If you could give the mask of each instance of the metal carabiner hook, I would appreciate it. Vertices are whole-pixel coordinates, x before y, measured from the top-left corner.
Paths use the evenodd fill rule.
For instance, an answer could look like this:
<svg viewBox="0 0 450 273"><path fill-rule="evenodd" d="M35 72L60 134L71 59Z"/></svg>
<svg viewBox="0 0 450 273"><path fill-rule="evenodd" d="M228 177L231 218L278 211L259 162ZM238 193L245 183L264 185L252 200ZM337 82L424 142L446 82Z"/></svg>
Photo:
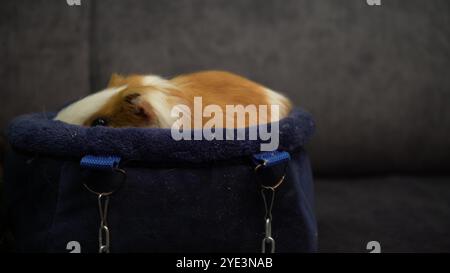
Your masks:
<svg viewBox="0 0 450 273"><path fill-rule="evenodd" d="M266 245L270 245L270 253L275 253L275 241L272 236L271 218L266 218L265 231L265 236L262 241L262 253L266 253Z"/></svg>
<svg viewBox="0 0 450 273"><path fill-rule="evenodd" d="M261 194L263 199L265 212L265 236L262 240L262 245L261 247L262 253L266 253L266 247L270 245L270 253L275 253L275 241L272 235L272 212L274 204L275 196L276 189L285 181L286 177L287 163L284 167L283 174L275 184L270 186L261 184ZM261 168L267 167L267 161L264 162L256 166L254 170L256 174ZM270 194L270 196L267 195Z"/></svg>
<svg viewBox="0 0 450 273"><path fill-rule="evenodd" d="M265 211L265 219L269 218L272 219L272 212L275 196L275 189L270 187L262 187L261 190L261 194L263 199ZM266 192L271 192L270 201L268 204L268 199L266 196Z"/></svg>
<svg viewBox="0 0 450 273"><path fill-rule="evenodd" d="M113 189L107 192L99 192L95 190L90 187L85 183L83 183L84 187L90 192L97 195L98 203L98 207L100 219L99 233L98 237L99 245L99 253L110 253L110 231L108 225L107 219L108 217L109 197L114 193L121 188L127 178L126 171L117 167L113 167L113 171L121 175L121 180L119 184Z"/></svg>

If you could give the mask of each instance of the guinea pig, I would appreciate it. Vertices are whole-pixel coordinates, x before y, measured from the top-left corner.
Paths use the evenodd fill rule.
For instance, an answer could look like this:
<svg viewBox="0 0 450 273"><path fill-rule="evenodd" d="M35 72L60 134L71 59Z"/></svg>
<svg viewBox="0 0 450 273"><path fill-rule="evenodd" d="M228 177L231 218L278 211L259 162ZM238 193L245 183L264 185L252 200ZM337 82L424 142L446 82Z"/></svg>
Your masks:
<svg viewBox="0 0 450 273"><path fill-rule="evenodd" d="M210 110L208 115L201 115L200 122L195 123L195 108L200 100L202 107L210 105L224 112L223 121L224 128L248 126L276 121L288 115L292 106L291 102L284 96L248 79L232 73L221 71L203 71L185 74L168 79L153 75L134 75L124 76L113 74L106 89L86 97L62 109L54 119L71 124L85 126L136 127L170 128L179 118L180 113L188 116L191 122L191 128L198 128L204 125L212 115ZM233 121L250 115L247 110L260 106L266 106L268 110L275 105L278 112L274 114L272 111L263 112L257 107L257 119L245 119L245 123L231 122L225 118L229 118ZM246 111L227 113L227 106L244 106ZM174 114L174 109L179 109L178 113Z"/></svg>

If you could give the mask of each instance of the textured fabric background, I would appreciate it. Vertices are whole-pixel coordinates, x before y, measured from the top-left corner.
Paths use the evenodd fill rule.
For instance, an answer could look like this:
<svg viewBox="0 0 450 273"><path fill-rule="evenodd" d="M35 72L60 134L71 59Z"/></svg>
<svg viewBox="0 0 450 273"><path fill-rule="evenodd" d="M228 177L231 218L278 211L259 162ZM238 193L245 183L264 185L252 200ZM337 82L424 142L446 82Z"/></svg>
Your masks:
<svg viewBox="0 0 450 273"><path fill-rule="evenodd" d="M298 105L313 113L318 125L317 133L310 148L316 173L368 173L390 171L442 171L450 168L450 111L447 105L450 100L450 78L447 73L450 66L450 2L443 0L426 1L414 0L383 1L380 7L368 6L364 0L335 1L329 0L239 1L219 0L163 1L134 0L130 2L117 0L83 1L81 7L69 7L64 0L28 1L7 0L2 2L0 12L1 50L0 77L3 97L0 112L0 124L3 128L13 116L21 113L54 109L63 103L104 87L111 72L132 73L152 73L169 76L201 69L225 69L242 74L288 95Z"/></svg>
<svg viewBox="0 0 450 273"><path fill-rule="evenodd" d="M3 129L11 118L21 113L48 111L68 101L84 96L90 92L89 73L89 42L88 38L89 14L87 9L69 9L65 1L43 1L10 0L0 2L0 34L1 38L0 51L0 78L2 89L1 93L0 124Z"/></svg>

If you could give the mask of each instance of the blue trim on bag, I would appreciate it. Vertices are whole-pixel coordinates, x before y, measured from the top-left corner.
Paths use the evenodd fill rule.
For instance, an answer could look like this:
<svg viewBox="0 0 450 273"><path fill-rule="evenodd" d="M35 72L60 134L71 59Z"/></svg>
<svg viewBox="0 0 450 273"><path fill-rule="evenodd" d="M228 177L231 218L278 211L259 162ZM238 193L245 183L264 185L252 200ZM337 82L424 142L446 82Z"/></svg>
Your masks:
<svg viewBox="0 0 450 273"><path fill-rule="evenodd" d="M119 164L121 160L121 157L115 156L100 156L86 155L81 159L80 164L81 168L86 168L100 170L110 170L116 168Z"/></svg>
<svg viewBox="0 0 450 273"><path fill-rule="evenodd" d="M271 151L269 152L264 152L256 154L253 155L253 159L256 165L261 164L265 167L270 167L290 161L291 158L289 153L285 151Z"/></svg>

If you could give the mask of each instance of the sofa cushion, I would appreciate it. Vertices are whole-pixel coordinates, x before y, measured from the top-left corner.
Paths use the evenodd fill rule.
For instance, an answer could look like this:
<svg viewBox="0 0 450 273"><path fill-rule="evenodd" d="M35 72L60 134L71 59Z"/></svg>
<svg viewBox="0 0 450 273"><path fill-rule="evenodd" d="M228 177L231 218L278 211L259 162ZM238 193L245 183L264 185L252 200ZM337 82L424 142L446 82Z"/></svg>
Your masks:
<svg viewBox="0 0 450 273"><path fill-rule="evenodd" d="M448 252L450 248L450 181L449 176L435 177L391 176L387 177L336 179L316 179L315 187L316 201L316 211L319 233L319 252L369 252L366 248L367 243L371 241L378 241L381 245L381 252Z"/></svg>

